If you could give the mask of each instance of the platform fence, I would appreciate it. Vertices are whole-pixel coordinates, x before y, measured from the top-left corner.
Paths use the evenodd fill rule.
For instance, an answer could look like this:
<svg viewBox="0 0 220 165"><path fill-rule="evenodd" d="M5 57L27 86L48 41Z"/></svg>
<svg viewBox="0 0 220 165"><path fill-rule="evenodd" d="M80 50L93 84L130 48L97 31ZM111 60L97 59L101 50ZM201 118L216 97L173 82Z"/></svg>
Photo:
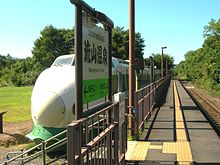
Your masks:
<svg viewBox="0 0 220 165"><path fill-rule="evenodd" d="M167 88L168 89L169 84L170 80L170 76L166 76L166 77L160 79L140 89L135 91L134 96L135 94L135 103L133 112L134 132L136 138L138 141L139 136L138 135L139 130L143 130L144 128L144 123L145 123L147 118L149 118L154 108L160 101L160 98Z"/></svg>
<svg viewBox="0 0 220 165"><path fill-rule="evenodd" d="M71 165L92 164L103 165L124 164L125 160L125 148L126 144L125 143L127 139L123 139L123 137L126 133L126 128L124 123L121 124L119 121L119 105L118 101L105 108L85 118L80 119L68 125L67 130L68 138L67 147L67 156L68 164Z"/></svg>

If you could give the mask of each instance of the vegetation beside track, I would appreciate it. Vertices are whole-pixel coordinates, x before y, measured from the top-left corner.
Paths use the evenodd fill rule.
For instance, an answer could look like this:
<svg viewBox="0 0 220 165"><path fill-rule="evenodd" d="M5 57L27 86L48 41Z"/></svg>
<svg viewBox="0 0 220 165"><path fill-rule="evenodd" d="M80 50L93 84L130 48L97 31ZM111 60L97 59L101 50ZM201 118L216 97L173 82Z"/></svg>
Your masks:
<svg viewBox="0 0 220 165"><path fill-rule="evenodd" d="M7 112L4 116L3 120L7 122L19 122L24 121L31 120L31 113L30 109L31 99L31 93L33 88L32 86L20 87L15 87L11 86L9 87L1 87L0 90L0 112L2 112L7 111Z"/></svg>
<svg viewBox="0 0 220 165"><path fill-rule="evenodd" d="M179 62L181 63L177 65L175 69L177 76L183 80L187 80L191 81L201 88L220 98L220 19L216 20L212 19L208 24L208 25L204 27L204 34L203 34L205 38L202 48L200 48L194 51L190 51L185 54L185 61Z"/></svg>

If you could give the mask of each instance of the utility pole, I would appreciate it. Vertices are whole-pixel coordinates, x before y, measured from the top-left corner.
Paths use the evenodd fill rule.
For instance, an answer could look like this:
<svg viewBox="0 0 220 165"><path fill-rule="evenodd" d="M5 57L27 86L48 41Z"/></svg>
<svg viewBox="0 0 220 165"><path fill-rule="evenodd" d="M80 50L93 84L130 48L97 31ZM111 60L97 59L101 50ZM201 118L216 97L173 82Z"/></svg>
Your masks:
<svg viewBox="0 0 220 165"><path fill-rule="evenodd" d="M168 61L166 57L166 77L168 74Z"/></svg>
<svg viewBox="0 0 220 165"><path fill-rule="evenodd" d="M163 78L164 77L163 72L164 68L163 67L163 49L166 49L168 47L161 47L162 52L161 55L161 78Z"/></svg>
<svg viewBox="0 0 220 165"><path fill-rule="evenodd" d="M153 83L154 81L154 61L152 57L150 55L150 83Z"/></svg>
<svg viewBox="0 0 220 165"><path fill-rule="evenodd" d="M134 94L135 84L135 80L134 75L135 77L134 70L134 61L135 57L134 52L134 43L135 37L134 39L135 33L135 0L129 0L129 128L130 128L129 132L129 136L133 136L134 132L133 114L134 102Z"/></svg>

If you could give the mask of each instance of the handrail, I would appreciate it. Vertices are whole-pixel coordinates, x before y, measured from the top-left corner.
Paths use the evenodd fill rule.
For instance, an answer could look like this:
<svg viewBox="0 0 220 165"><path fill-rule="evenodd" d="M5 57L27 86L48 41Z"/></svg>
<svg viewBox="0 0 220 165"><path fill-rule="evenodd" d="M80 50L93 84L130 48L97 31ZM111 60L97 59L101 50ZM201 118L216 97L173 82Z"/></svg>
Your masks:
<svg viewBox="0 0 220 165"><path fill-rule="evenodd" d="M116 164L112 162L119 162L119 151L125 151L124 145L122 146L119 145L118 140L120 139L118 130L122 129L119 123L119 102L114 102L109 106L98 111L85 118L74 121L67 126L68 137L67 135L68 141L68 145L67 154L68 164L72 165L73 164L84 164L82 163L103 164L99 162L108 161L109 164ZM90 126L93 128L89 134L88 130ZM124 131L120 136L124 135L126 131L126 128ZM97 129L96 133L93 133L95 127ZM120 153L120 159L122 156L123 153Z"/></svg>
<svg viewBox="0 0 220 165"><path fill-rule="evenodd" d="M100 136L95 137L93 141L90 141L87 145L87 146L92 147L93 147L98 143L110 132L116 127L116 124L112 124L104 130L101 134L98 135Z"/></svg>
<svg viewBox="0 0 220 165"><path fill-rule="evenodd" d="M135 94L135 106L134 104L135 112L133 113L134 119L133 117L135 137L138 139L138 129L144 129L144 121L149 117L152 112L154 107L159 100L158 99L161 94L162 91L164 86L169 79L169 76L166 76L152 83L145 86L140 89L136 90L134 94Z"/></svg>
<svg viewBox="0 0 220 165"><path fill-rule="evenodd" d="M44 160L45 156L45 154L67 143L67 137L65 136L64 138L57 142L53 143L48 146L46 145L50 142L58 137L67 133L67 130L65 130L48 139L40 143L29 149L14 157L13 158L6 161L2 164L6 165L12 162L17 161L22 161L24 164L31 161L32 160L42 155ZM38 149L42 149L40 151L36 152L33 154L29 155L28 154ZM8 152L7 157L9 157L10 152L9 154ZM27 160L26 161L26 162L23 161ZM44 146L46 147L41 147ZM25 156L27 155L28 155L29 156ZM44 162L43 164L45 164Z"/></svg>
<svg viewBox="0 0 220 165"><path fill-rule="evenodd" d="M106 111L108 111L108 109L115 107L118 103L119 102L114 102L116 103L113 103L110 105L106 107L101 110L94 113L87 117L79 119L80 120L74 121L73 122L73 123L77 122L78 123L82 123L87 121L100 114Z"/></svg>

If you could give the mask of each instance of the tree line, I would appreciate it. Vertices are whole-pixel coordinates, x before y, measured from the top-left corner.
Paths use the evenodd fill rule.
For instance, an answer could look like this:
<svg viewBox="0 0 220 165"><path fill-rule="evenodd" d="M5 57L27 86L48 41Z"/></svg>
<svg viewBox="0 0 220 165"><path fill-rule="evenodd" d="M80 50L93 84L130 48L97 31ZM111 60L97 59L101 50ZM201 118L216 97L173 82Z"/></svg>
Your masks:
<svg viewBox="0 0 220 165"><path fill-rule="evenodd" d="M167 54L164 54L163 57L163 62L164 66L163 64L164 70L166 67L166 61L167 63L167 67L170 72L174 66L174 59L171 55ZM161 69L161 54L159 53L155 53L157 54L152 53L151 56L152 57L154 61L154 65L157 69ZM146 58L144 59L145 65L146 66L150 66L150 58ZM165 72L165 70L163 71Z"/></svg>
<svg viewBox="0 0 220 165"><path fill-rule="evenodd" d="M175 71L178 77L185 80L189 80L192 81L208 91L212 91L220 95L220 19L216 20L212 19L211 20L204 28L204 30L203 34L205 39L203 44L202 47L196 50L192 51L188 51L185 55L185 60L181 62L176 66Z"/></svg>
<svg viewBox="0 0 220 165"><path fill-rule="evenodd" d="M39 74L45 69L51 66L51 65L56 58L61 55L70 54L74 53L74 29L58 29L51 25L44 28L40 33L40 37L34 41L34 46L32 50L32 57L27 57L26 59L22 59L14 58L10 55L0 55L0 86L5 86L12 85L16 86L33 85L35 82ZM112 32L112 56L123 59L128 59L128 30L126 30L122 27L115 27ZM140 33L135 33L135 56L139 57L143 55L143 50L145 46L144 43L144 39L142 38Z"/></svg>
<svg viewBox="0 0 220 165"><path fill-rule="evenodd" d="M26 59L22 59L14 58L8 54L8 55L0 55L0 86L6 86L11 85L18 86L33 85L35 82L39 74L45 69L51 66L51 65L56 58L61 55L70 54L74 53L74 29L58 29L51 25L44 28L40 33L40 37L34 41L34 46L32 50L32 57L27 57ZM112 32L112 56L118 58L122 59L127 60L129 55L129 31L124 29L123 27L115 27ZM135 35L135 58L143 58L143 51L145 46L144 42L146 41L141 37L141 33L137 32ZM160 54L152 56L157 60L156 65L160 68L159 62ZM149 59L145 59L147 65L149 63ZM172 60L169 61L173 63L173 58Z"/></svg>

